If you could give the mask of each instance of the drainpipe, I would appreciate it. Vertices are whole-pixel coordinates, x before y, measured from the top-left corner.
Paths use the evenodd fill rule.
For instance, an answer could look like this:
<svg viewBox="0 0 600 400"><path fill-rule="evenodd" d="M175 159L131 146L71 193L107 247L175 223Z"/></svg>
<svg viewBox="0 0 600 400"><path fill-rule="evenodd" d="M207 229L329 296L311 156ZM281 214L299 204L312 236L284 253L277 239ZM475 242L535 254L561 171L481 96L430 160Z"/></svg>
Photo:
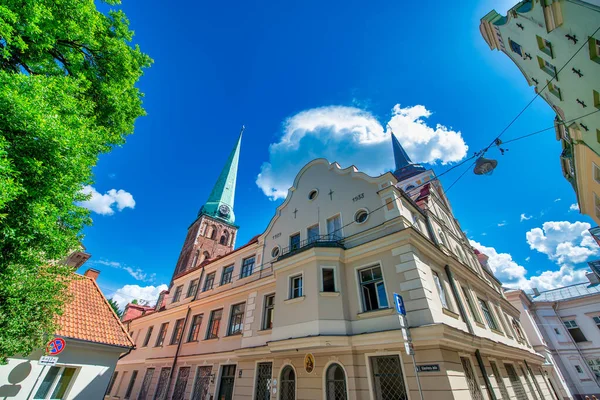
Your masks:
<svg viewBox="0 0 600 400"><path fill-rule="evenodd" d="M474 336L474 331L470 322L467 316L464 306L462 302L455 282L453 276L450 266L446 264L444 268L449 280L451 288L452 293L457 304L458 305L459 313L465 323L470 334ZM479 349L475 349L475 355L483 377L488 395L491 400L497 400L496 396L492 389L491 383L487 374Z"/></svg>

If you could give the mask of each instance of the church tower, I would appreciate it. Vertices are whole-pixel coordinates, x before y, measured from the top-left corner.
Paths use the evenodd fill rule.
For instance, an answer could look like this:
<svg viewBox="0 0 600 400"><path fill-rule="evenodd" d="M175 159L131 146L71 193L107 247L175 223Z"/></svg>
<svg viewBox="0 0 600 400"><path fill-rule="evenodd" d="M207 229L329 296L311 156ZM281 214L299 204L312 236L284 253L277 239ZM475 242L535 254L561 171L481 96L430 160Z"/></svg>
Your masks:
<svg viewBox="0 0 600 400"><path fill-rule="evenodd" d="M173 277L195 267L206 260L227 254L233 250L238 227L234 225L235 219L233 210L241 141L244 128L243 126L238 139L224 166L218 179L211 192L207 201L200 209L196 219L190 226L185 240L174 272Z"/></svg>

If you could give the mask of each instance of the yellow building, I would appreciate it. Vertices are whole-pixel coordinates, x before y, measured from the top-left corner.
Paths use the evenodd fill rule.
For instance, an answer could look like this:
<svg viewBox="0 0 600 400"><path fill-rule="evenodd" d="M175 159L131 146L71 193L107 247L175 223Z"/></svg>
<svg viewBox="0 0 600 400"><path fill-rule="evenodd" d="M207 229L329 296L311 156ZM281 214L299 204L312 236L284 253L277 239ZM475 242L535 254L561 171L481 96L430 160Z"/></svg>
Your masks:
<svg viewBox="0 0 600 400"><path fill-rule="evenodd" d="M113 399L307 399L343 400L348 399L419 400L419 382L424 399L557 399L542 369L544 358L534 351L519 323L519 311L506 300L499 281L477 257L453 215L448 201L432 172L412 162L394 137L396 171L376 177L317 158L300 170L284 202L277 209L265 231L240 248L223 255L209 254L217 242L232 246L238 230L229 215L219 216L218 211L201 212L189 230L170 290L162 294L156 308L125 322L137 348L120 360L108 398ZM403 331L394 305L394 292L404 299L408 332ZM409 353L413 349L419 380Z"/></svg>

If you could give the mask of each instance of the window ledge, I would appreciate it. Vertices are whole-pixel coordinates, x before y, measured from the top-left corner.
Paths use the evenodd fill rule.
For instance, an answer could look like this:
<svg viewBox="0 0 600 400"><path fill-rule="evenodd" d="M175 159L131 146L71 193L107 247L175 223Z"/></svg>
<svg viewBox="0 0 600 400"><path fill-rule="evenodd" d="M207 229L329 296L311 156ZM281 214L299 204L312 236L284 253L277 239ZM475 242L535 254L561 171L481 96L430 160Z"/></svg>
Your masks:
<svg viewBox="0 0 600 400"><path fill-rule="evenodd" d="M492 332L502 336L505 336L504 333L499 330L491 328L491 330Z"/></svg>
<svg viewBox="0 0 600 400"><path fill-rule="evenodd" d="M458 320L459 319L459 315L456 313L446 308L442 308L442 312L446 315L447 315L453 318Z"/></svg>
<svg viewBox="0 0 600 400"><path fill-rule="evenodd" d="M224 340L228 340L236 338L238 338L238 339L242 337L242 333L240 332L241 333L236 333L229 335L223 337L222 339Z"/></svg>
<svg viewBox="0 0 600 400"><path fill-rule="evenodd" d="M217 341L221 338L217 337L214 337L216 338L208 338L203 340L203 342Z"/></svg>
<svg viewBox="0 0 600 400"><path fill-rule="evenodd" d="M291 304L299 302L304 301L305 297L304 294L303 296L295 297L297 298L292 298L284 300L284 303L287 304Z"/></svg>
<svg viewBox="0 0 600 400"><path fill-rule="evenodd" d="M325 292L321 291L323 292L319 292L319 295L323 297L336 297L340 296L340 292Z"/></svg>
<svg viewBox="0 0 600 400"><path fill-rule="evenodd" d="M263 335L270 334L272 332L272 328L268 328L270 329L264 329L257 331L258 336L259 335Z"/></svg>
<svg viewBox="0 0 600 400"><path fill-rule="evenodd" d="M357 314L357 318L360 319L365 319L377 317L392 314L395 310L391 308L384 308L382 309L368 311L360 313Z"/></svg>
<svg viewBox="0 0 600 400"><path fill-rule="evenodd" d="M487 329L486 328L484 324L477 321L474 321L477 326L483 329Z"/></svg>
<svg viewBox="0 0 600 400"><path fill-rule="evenodd" d="M181 344L184 344L182 345L193 343L199 343L199 340L189 340L191 341L187 341Z"/></svg>

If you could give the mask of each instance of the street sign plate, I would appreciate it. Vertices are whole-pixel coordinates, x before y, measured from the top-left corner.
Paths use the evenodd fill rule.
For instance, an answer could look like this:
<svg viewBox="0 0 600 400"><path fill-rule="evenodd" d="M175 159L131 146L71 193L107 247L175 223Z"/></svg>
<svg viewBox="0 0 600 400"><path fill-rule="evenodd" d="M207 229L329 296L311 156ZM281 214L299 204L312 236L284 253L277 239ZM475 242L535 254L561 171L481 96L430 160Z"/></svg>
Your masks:
<svg viewBox="0 0 600 400"><path fill-rule="evenodd" d="M410 341L411 339L410 334L407 328L402 328L401 330L404 341Z"/></svg>
<svg viewBox="0 0 600 400"><path fill-rule="evenodd" d="M58 357L48 356L42 356L39 361L39 364L42 365L47 365L52 366L56 365L57 362L59 358Z"/></svg>
<svg viewBox="0 0 600 400"><path fill-rule="evenodd" d="M405 315L398 314L400 326L402 328L408 328L408 322Z"/></svg>
<svg viewBox="0 0 600 400"><path fill-rule="evenodd" d="M414 354L414 350L413 347L412 342L406 342L404 343L406 354L408 355L412 355Z"/></svg>
<svg viewBox="0 0 600 400"><path fill-rule="evenodd" d="M433 364L431 365L423 365L417 366L418 371L421 372L438 372L440 371L440 367L439 364Z"/></svg>
<svg viewBox="0 0 600 400"><path fill-rule="evenodd" d="M403 297L396 293L394 293L394 301L398 314L402 315L406 315L406 313L404 303L402 298Z"/></svg>

